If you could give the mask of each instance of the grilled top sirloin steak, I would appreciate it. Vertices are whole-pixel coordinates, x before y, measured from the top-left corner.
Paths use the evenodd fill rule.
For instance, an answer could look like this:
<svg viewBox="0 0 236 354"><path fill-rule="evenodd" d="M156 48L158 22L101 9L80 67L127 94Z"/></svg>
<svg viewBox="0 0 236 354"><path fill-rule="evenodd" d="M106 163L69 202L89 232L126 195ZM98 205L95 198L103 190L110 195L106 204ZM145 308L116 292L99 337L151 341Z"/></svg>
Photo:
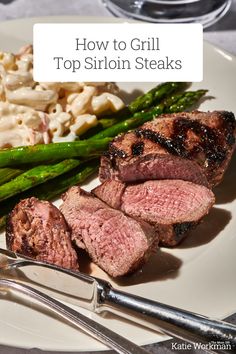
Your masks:
<svg viewBox="0 0 236 354"><path fill-rule="evenodd" d="M159 235L160 244L166 246L174 246L178 244L192 227L196 226L202 218L207 214L214 203L215 199L212 191L205 187L191 182L180 180L151 180L141 183L131 184L127 185L119 181L113 180L108 180L101 185L95 188L92 193L112 207L122 210L127 215L137 218L155 225L157 231Z"/></svg>
<svg viewBox="0 0 236 354"><path fill-rule="evenodd" d="M33 197L20 201L15 207L9 215L6 227L6 240L8 249L30 257L40 261L46 261L65 268L76 270L79 268L77 256L76 252L72 247L70 236L71 236L69 228L61 212L52 204L46 201L41 201Z"/></svg>
<svg viewBox="0 0 236 354"><path fill-rule="evenodd" d="M109 179L117 179L125 182L140 181L151 179L181 179L211 187L217 185L221 180L230 160L235 146L236 124L234 114L226 111L203 112L195 111L164 115L160 116L152 121L146 123L134 131L119 135L110 144L109 151L101 160L101 164L99 176L101 181Z"/></svg>
<svg viewBox="0 0 236 354"><path fill-rule="evenodd" d="M145 262L156 247L158 241L155 230L152 226L147 223L141 221L139 222L127 216L120 211L111 208L97 198L84 191L79 186L74 186L67 191L63 196L63 202L61 209L66 219L72 230L72 237L80 248L82 243L94 262L109 274L114 277L123 275L132 272Z"/></svg>

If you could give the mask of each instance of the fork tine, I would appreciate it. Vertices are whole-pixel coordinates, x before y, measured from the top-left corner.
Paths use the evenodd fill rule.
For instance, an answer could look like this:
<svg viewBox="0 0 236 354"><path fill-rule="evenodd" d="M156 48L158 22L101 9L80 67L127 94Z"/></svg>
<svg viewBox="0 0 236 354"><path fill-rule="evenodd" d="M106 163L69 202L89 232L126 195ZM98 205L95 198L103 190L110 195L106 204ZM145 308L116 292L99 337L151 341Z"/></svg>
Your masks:
<svg viewBox="0 0 236 354"><path fill-rule="evenodd" d="M35 300L44 305L51 310L61 317L65 319L70 323L74 324L75 326L112 349L121 354L149 354L146 350L138 346L132 342L123 337L91 319L87 317L49 296L27 285L14 281L7 279L0 278L0 294L3 290L5 291L11 289L19 292Z"/></svg>

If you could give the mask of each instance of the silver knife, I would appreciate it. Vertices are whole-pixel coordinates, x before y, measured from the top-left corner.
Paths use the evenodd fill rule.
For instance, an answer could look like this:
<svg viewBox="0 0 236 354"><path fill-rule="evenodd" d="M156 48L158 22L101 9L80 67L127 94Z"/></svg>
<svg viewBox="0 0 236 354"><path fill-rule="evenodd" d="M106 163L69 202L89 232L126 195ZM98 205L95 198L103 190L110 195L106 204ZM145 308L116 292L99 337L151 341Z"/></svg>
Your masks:
<svg viewBox="0 0 236 354"><path fill-rule="evenodd" d="M29 283L36 289L42 290L48 294L81 307L88 309L96 313L102 313L108 311L124 318L129 319L146 327L160 331L171 336L186 340L192 343L196 342L204 344L215 342L227 343L232 350L236 349L236 326L219 320L214 320L204 316L170 306L118 290L112 287L110 283L101 279L76 271L69 270L44 262L36 261L29 258L4 249L0 249L0 265L1 273L4 272L7 278L11 277L25 283Z"/></svg>
<svg viewBox="0 0 236 354"><path fill-rule="evenodd" d="M115 350L118 354L149 354L146 350L138 346L132 342L116 333L105 327L99 323L87 317L79 312L47 295L25 284L20 283L20 282L2 278L0 276L0 295L3 296L7 294L12 291L16 292L35 300L49 309L68 322L71 323L92 337L98 340L104 344L108 347Z"/></svg>

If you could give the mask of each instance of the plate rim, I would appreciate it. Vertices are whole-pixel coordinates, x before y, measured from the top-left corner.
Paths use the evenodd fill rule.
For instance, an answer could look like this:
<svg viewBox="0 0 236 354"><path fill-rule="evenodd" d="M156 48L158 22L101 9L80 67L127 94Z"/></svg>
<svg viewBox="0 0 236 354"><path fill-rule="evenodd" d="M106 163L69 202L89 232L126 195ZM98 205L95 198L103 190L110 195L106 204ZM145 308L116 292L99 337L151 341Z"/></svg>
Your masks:
<svg viewBox="0 0 236 354"><path fill-rule="evenodd" d="M93 19L101 20L103 22L107 20L109 21L106 23L113 22L114 24L114 20L119 23L128 22L141 22L139 21L131 21L128 19L107 17L103 16L99 17L95 16L81 16L77 15L73 16L67 15L58 16L54 16L31 17L25 18L15 19L11 19L4 21L0 22L0 34L1 32L1 27L7 24L16 25L26 22L33 22L40 21L41 23L46 20L55 19L62 21L65 21L70 18L73 19L84 19L85 21L90 19L90 23ZM232 61L236 64L236 55L232 54L221 48L211 43L207 40L204 40L204 44L209 48L209 46L212 50L216 50L221 52L221 54L223 53L230 57ZM14 345L8 344L7 343L2 345L6 346L5 345L13 348L25 348L29 349L31 347L23 346L19 346L15 347ZM42 350L53 351L57 351L58 353L59 349L54 348L56 349L44 349ZM94 348L91 350L96 351L104 350L102 347L95 350ZM73 352L77 351L79 352L81 351L77 349L73 350L69 349L69 352ZM63 348L62 352L66 350L64 349ZM90 349L86 349L87 351Z"/></svg>

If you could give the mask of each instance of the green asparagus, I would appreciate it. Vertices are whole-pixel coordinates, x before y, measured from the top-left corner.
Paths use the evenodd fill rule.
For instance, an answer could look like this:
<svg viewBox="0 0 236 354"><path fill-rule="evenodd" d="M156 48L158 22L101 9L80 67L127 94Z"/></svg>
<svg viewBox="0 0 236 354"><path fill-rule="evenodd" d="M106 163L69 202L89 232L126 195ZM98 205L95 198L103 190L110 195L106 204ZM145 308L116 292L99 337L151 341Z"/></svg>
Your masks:
<svg viewBox="0 0 236 354"><path fill-rule="evenodd" d="M81 164L81 161L74 159L69 159L52 165L43 165L37 166L23 173L17 177L6 183L0 186L0 201L1 201L19 193L45 182L69 171Z"/></svg>
<svg viewBox="0 0 236 354"><path fill-rule="evenodd" d="M185 110L193 105L198 102L201 97L208 91L206 90L200 90L196 91L192 91L181 93L183 94L174 95L168 98L148 112L142 112L134 114L134 116L126 120L120 122L111 127L108 128L88 139L89 141L95 139L102 139L106 137L113 137L121 133L126 132L132 129L134 129L146 122L151 120L157 116L163 113L173 112L177 112Z"/></svg>
<svg viewBox="0 0 236 354"><path fill-rule="evenodd" d="M132 102L130 103L128 107L130 111L130 112L135 113L150 108L150 107L155 105L168 96L172 94L185 88L186 88L187 84L186 83L170 82L171 83L166 82L168 83L163 83L157 86L146 93L138 97Z"/></svg>
<svg viewBox="0 0 236 354"><path fill-rule="evenodd" d="M1 168L0 171L0 185L1 185L7 182L24 172L24 170L13 168Z"/></svg>
<svg viewBox="0 0 236 354"><path fill-rule="evenodd" d="M51 144L46 146L53 146L53 150L40 152L40 159L38 156L37 146L33 147L27 147L26 150L30 149L29 159L24 149L20 148L19 155L13 156L6 154L6 150L0 150L0 167L5 166L7 160L12 165L20 163L33 162L37 162L42 161L41 158L48 160L63 159L65 155L66 157L81 156L86 157L93 153L100 152L104 150L111 138L119 134L135 128L147 121L151 120L156 116L163 113L172 113L186 110L198 102L201 97L208 91L204 90L199 90L186 92L168 97L159 104L147 112L143 112L135 113L132 118L127 119L116 124L95 135L88 140L74 143L64 143L68 145L58 153L58 144ZM58 196L69 187L77 183L81 183L95 172L97 171L98 165L98 161L91 161L86 163L85 167L79 166L64 174L68 170L64 170L62 175L39 185L13 197L9 198L11 194L6 193L5 197L10 199L5 203L0 203L0 226L5 223L5 216L20 199L32 196L35 196L41 199L52 199ZM36 180L42 180L40 176L36 174ZM21 180L20 176L15 179ZM32 153L37 151L37 155ZM37 168L32 169L37 172ZM99 145L99 139L102 139ZM63 165L64 161L60 163ZM67 155L68 153L73 155ZM103 138L110 137L107 139ZM77 159L78 164L80 163Z"/></svg>
<svg viewBox="0 0 236 354"><path fill-rule="evenodd" d="M158 100L160 104L160 102L163 98L168 96L168 95L181 90L188 85L185 83L165 83L159 85L151 90L145 94L140 96L133 101L127 106L121 110L117 112L99 120L98 125L90 129L78 138L81 140L88 139L98 133L107 128L111 127L120 122L132 117L134 115L140 114L140 111L144 110L154 110L154 104L156 104Z"/></svg>
<svg viewBox="0 0 236 354"><path fill-rule="evenodd" d="M76 157L82 157L97 156L106 149L110 140L111 139L107 138L105 139L96 140L90 141L80 141L60 143L54 143L46 145L43 144L31 146L26 146L0 150L0 167L4 167L8 166L24 164L29 163L35 163L46 162L54 160L59 160L71 158Z"/></svg>
<svg viewBox="0 0 236 354"><path fill-rule="evenodd" d="M184 95L180 95L179 99L174 103L168 107L167 108L166 112L171 113L181 112L193 106L197 103L199 103L199 100L209 91L207 90L199 90L197 91L191 91L185 92L185 94Z"/></svg>
<svg viewBox="0 0 236 354"><path fill-rule="evenodd" d="M114 119L118 121L126 119L131 117L133 113L139 112L140 111L149 109L158 103L165 98L172 94L187 88L188 84L186 83L166 82L168 83L163 83L158 85L147 92L134 99L130 104L126 106L122 109L114 113L107 115L104 119ZM98 119L100 121L103 119Z"/></svg>
<svg viewBox="0 0 236 354"><path fill-rule="evenodd" d="M99 120L97 125L96 126L91 128L88 130L83 134L78 137L78 140L83 140L88 139L98 133L105 129L110 127L114 125L123 119L111 117L112 118L103 118Z"/></svg>
<svg viewBox="0 0 236 354"><path fill-rule="evenodd" d="M70 187L77 184L81 184L96 172L97 172L99 165L99 160L95 160L84 163L84 165L74 169L71 171L43 184L28 191L28 195L33 195L41 199L47 200L51 200L59 196L64 192Z"/></svg>
<svg viewBox="0 0 236 354"><path fill-rule="evenodd" d="M36 187L28 190L13 197L9 198L6 203L0 203L0 228L4 226L6 221L6 216L19 201L26 198L33 196L43 200L52 200L60 195L64 192L70 187L76 184L83 183L86 179L94 174L98 170L99 162L98 160L92 160L81 165L68 172Z"/></svg>

